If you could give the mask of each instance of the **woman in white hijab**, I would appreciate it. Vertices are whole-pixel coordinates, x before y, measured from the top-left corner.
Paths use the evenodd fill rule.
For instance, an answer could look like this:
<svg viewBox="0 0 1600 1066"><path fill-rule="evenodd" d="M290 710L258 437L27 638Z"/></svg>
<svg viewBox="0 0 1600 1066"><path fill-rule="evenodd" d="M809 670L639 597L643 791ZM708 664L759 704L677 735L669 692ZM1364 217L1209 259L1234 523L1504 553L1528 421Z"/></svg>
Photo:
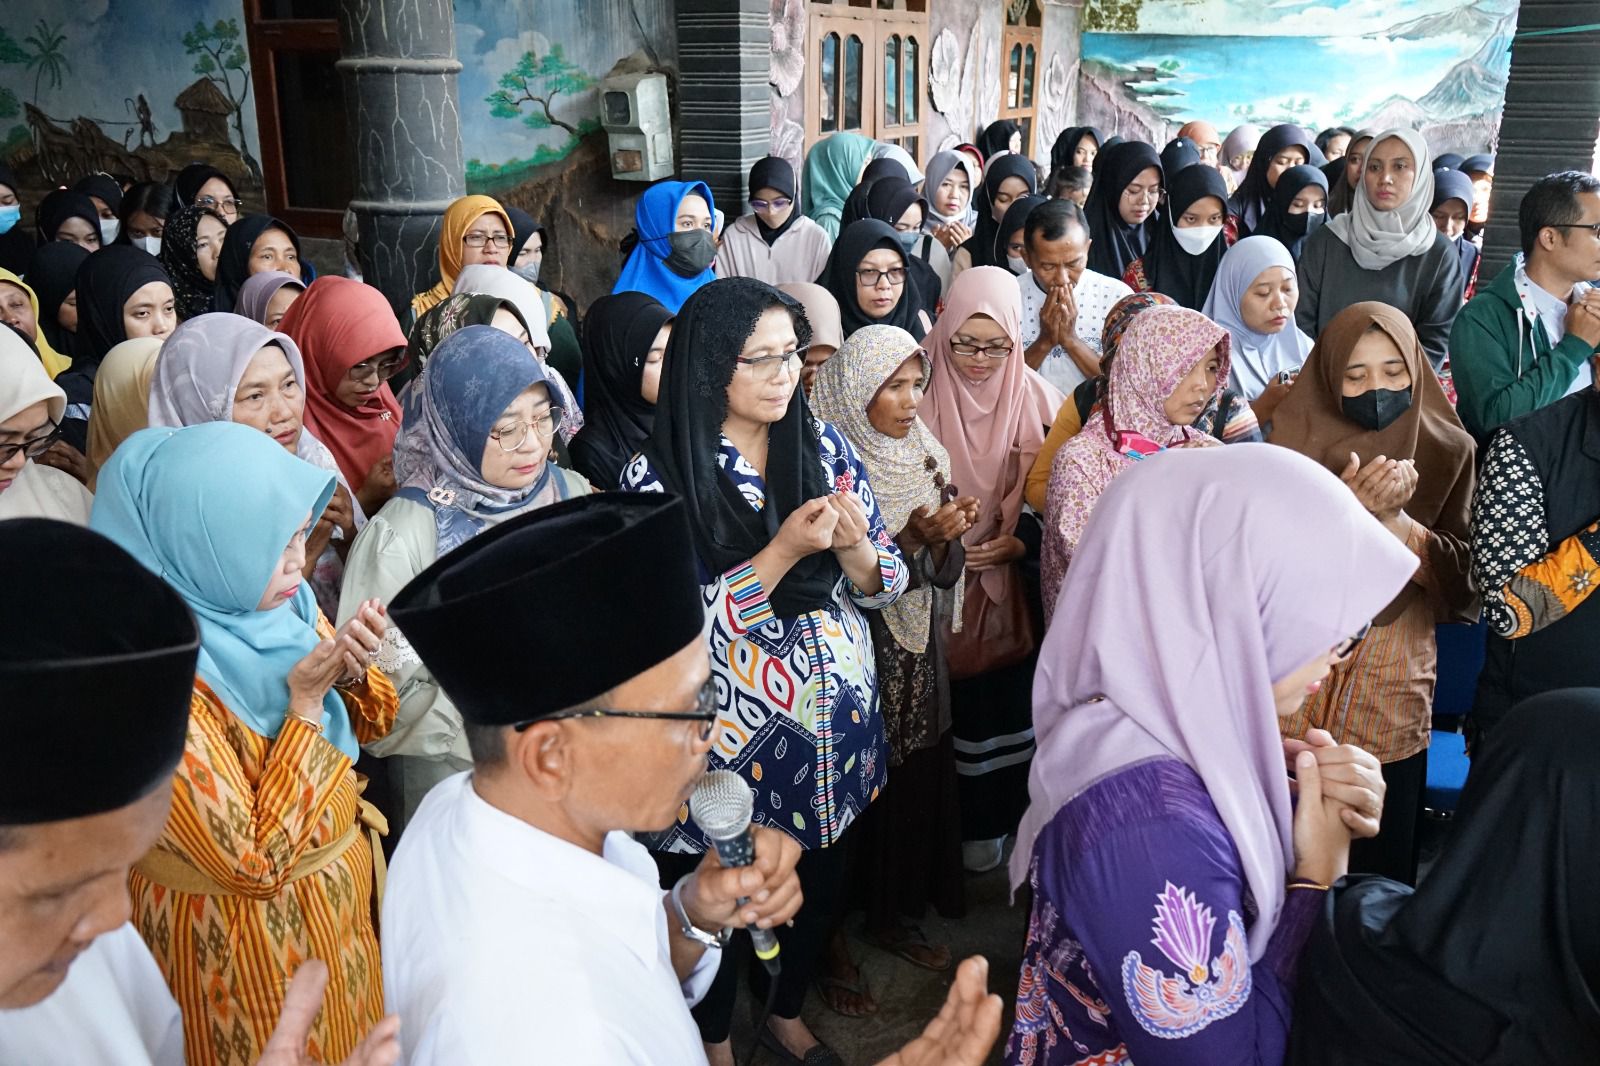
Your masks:
<svg viewBox="0 0 1600 1066"><path fill-rule="evenodd" d="M0 519L31 517L49 518L87 526L92 497L82 483L64 471L34 461L57 440L66 405L66 394L53 383L41 362L18 333L0 325Z"/></svg>
<svg viewBox="0 0 1600 1066"><path fill-rule="evenodd" d="M1450 327L1462 304L1463 279L1454 245L1432 224L1431 211L1434 188L1431 156L1421 134L1413 130L1389 130L1376 134L1366 154L1361 183L1355 190L1350 210L1329 222L1307 240L1298 263L1301 293L1296 318L1301 329L1314 338L1343 309L1361 301L1379 301L1398 308L1410 319L1435 371L1445 364Z"/></svg>

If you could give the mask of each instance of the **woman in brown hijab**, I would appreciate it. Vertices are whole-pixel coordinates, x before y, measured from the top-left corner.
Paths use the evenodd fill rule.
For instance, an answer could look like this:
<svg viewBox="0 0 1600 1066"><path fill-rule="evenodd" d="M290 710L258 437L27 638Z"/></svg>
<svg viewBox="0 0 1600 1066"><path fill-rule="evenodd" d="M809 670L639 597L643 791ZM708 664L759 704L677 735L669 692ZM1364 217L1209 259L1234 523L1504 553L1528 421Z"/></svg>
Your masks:
<svg viewBox="0 0 1600 1066"><path fill-rule="evenodd" d="M1380 759L1388 791L1378 838L1353 842L1350 868L1414 884L1437 654L1434 626L1440 622L1475 622L1480 605L1469 583L1468 514L1474 486L1474 446L1441 389L1409 320L1399 310L1376 301L1351 305L1329 322L1275 416L1271 442L1301 452L1339 475L1374 516L1421 559L1420 567L1400 595L1374 618L1369 634L1320 686L1297 715L1281 720L1285 738L1302 738L1311 729L1327 730L1336 742L1360 746Z"/></svg>

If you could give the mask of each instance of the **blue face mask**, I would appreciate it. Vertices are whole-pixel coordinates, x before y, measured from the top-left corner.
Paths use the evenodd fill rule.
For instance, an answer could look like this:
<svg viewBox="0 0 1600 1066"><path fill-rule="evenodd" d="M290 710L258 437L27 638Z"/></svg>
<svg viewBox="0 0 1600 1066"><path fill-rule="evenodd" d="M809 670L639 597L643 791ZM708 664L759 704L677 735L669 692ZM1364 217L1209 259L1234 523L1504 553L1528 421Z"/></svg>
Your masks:
<svg viewBox="0 0 1600 1066"><path fill-rule="evenodd" d="M0 235L7 233L20 221L21 211L19 204L0 206Z"/></svg>

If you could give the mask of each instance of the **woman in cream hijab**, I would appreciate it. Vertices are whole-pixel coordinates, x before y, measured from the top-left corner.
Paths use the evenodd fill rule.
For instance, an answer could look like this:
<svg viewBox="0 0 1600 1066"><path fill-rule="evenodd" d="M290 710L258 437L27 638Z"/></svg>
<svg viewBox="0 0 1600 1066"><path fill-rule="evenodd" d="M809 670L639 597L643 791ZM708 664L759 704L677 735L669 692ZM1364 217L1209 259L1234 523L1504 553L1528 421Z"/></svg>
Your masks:
<svg viewBox="0 0 1600 1066"><path fill-rule="evenodd" d="M157 356L162 346L162 338L143 337L127 340L113 347L102 362L95 380L87 443L91 490L95 484L99 470L123 440L149 425L147 410L151 385L155 373Z"/></svg>
<svg viewBox="0 0 1600 1066"><path fill-rule="evenodd" d="M35 461L57 440L66 405L65 392L51 381L40 361L19 335L9 328L0 328L0 518L43 517L87 526L93 497L75 477Z"/></svg>

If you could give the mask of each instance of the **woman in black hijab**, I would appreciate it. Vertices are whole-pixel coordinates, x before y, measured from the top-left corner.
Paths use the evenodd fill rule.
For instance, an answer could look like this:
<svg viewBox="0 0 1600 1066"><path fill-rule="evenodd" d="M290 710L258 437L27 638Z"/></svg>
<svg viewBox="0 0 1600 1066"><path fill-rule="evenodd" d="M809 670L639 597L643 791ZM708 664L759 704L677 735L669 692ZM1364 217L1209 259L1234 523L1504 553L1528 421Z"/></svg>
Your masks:
<svg viewBox="0 0 1600 1066"><path fill-rule="evenodd" d="M0 163L0 268L19 275L26 273L37 243L33 233L21 225L21 208L17 180L14 174L4 163Z"/></svg>
<svg viewBox="0 0 1600 1066"><path fill-rule="evenodd" d="M1144 255L1157 222L1156 205L1163 178L1160 160L1153 146L1139 141L1124 141L1103 151L1095 161L1099 171L1084 210L1089 221L1092 241L1088 263L1090 270L1120 280L1134 260Z"/></svg>
<svg viewBox="0 0 1600 1066"><path fill-rule="evenodd" d="M983 154L986 165L999 154L1005 152L1020 152L1021 125L1015 121L1007 119L994 122L988 125L978 137L977 146ZM1017 139L1017 144L1013 145L1013 139Z"/></svg>
<svg viewBox="0 0 1600 1066"><path fill-rule="evenodd" d="M973 234L952 257L957 273L970 267L1004 265L1003 259L998 263L993 259L996 236L1005 213L1016 199L1037 194L1037 172L1031 161L1020 155L1010 154L998 157L987 168L976 195L977 222Z"/></svg>
<svg viewBox="0 0 1600 1066"><path fill-rule="evenodd" d="M303 259L298 235L288 224L267 215L249 215L229 225L218 260L212 311L231 312L244 281L253 273L268 270L282 270L298 277L308 285L315 276ZM282 234L292 248L292 258L287 262L282 259L268 261L261 256L256 244L270 234L263 245L270 243L277 234Z"/></svg>
<svg viewBox="0 0 1600 1066"><path fill-rule="evenodd" d="M219 169L207 163L195 162L184 167L173 182L174 208L195 205L203 196L213 202L201 205L215 208L231 223L240 218L241 210L237 191L231 179Z"/></svg>
<svg viewBox="0 0 1600 1066"><path fill-rule="evenodd" d="M1238 236L1242 238L1251 235L1265 213L1272 192L1281 174L1291 167L1309 163L1313 157L1313 145L1305 130L1295 124L1281 124L1270 129L1261 137L1248 170L1230 202L1230 209L1238 221Z"/></svg>
<svg viewBox="0 0 1600 1066"><path fill-rule="evenodd" d="M1045 196L1027 196L1014 201L1008 209L996 233L995 244L993 252L996 264L1019 276L1029 268L1022 257L1025 227L1029 216L1035 208L1049 201Z"/></svg>
<svg viewBox="0 0 1600 1066"><path fill-rule="evenodd" d="M120 212L123 200L123 190L116 180L103 173L95 173L80 179L70 187L74 190L88 195L95 207L100 223L102 245L108 245L117 241L121 231Z"/></svg>
<svg viewBox="0 0 1600 1066"><path fill-rule="evenodd" d="M525 280L537 286L544 256L545 227L526 212L512 205L502 205L513 229L513 237L506 261L506 266Z"/></svg>
<svg viewBox="0 0 1600 1066"><path fill-rule="evenodd" d="M1299 961L1300 981L1287 1061L1292 1066L1349 1066L1401 1062L1411 1066L1524 1066L1531 1063L1600 1063L1600 895L1594 883L1593 832L1600 819L1600 746L1573 741L1600 731L1600 690L1571 689L1535 695L1512 710L1507 724L1475 756L1454 822L1456 829L1437 865L1416 890L1380 877L1348 877L1335 885Z"/></svg>
<svg viewBox="0 0 1600 1066"><path fill-rule="evenodd" d="M1188 137L1178 137L1168 143L1160 152L1160 159L1164 174L1175 175L1183 169L1201 162L1198 146Z"/></svg>
<svg viewBox="0 0 1600 1066"><path fill-rule="evenodd" d="M25 278L39 300L39 317L37 325L55 351L76 361L80 354L78 301L76 295L77 271L90 254L75 242L53 242L38 247Z"/></svg>
<svg viewBox="0 0 1600 1066"><path fill-rule="evenodd" d="M912 273L906 265L909 259L896 232L888 223L872 218L845 226L829 255L828 265L816 282L829 290L839 304L845 340L858 329L872 325L898 326L920 341L932 327L931 316L926 313Z"/></svg>
<svg viewBox="0 0 1600 1066"><path fill-rule="evenodd" d="M1255 230L1255 235L1270 236L1282 243L1297 262L1306 238L1327 220L1328 180L1322 169L1308 164L1290 168L1279 177L1266 211Z"/></svg>
<svg viewBox="0 0 1600 1066"><path fill-rule="evenodd" d="M624 467L649 438L655 421L656 403L664 361L664 347L670 342L671 313L651 296L631 291L602 297L589 307L584 330L585 400L585 425L568 446L574 467L602 492L617 488Z"/></svg>
<svg viewBox="0 0 1600 1066"><path fill-rule="evenodd" d="M1098 128L1091 126L1081 126L1067 129L1058 136L1052 148L1051 159L1052 172L1071 166L1079 166L1087 169L1092 168L1094 160L1100 149L1104 136Z"/></svg>
<svg viewBox="0 0 1600 1066"><path fill-rule="evenodd" d="M53 241L72 241L91 253L102 248L102 236L99 214L91 198L87 194L70 190L58 189L48 194L40 203L35 215L38 237L41 244Z"/></svg>
<svg viewBox="0 0 1600 1066"><path fill-rule="evenodd" d="M887 224L896 231L922 310L932 319L936 313L944 286L941 274L929 257L939 255L943 268L948 272L949 259L942 246L921 230L928 216L928 204L908 179L892 176L862 183L847 200L842 216L842 226L865 219L875 219ZM861 211L860 217L851 217L854 210ZM856 192L862 193L858 204Z"/></svg>
<svg viewBox="0 0 1600 1066"><path fill-rule="evenodd" d="M199 229L203 217L221 226L225 234L227 227L227 220L213 208L188 206L174 212L164 229L158 257L173 283L179 320L185 321L212 310L215 293L214 279L207 277L199 260ZM216 239L215 224L207 227L207 241ZM219 254L214 247L209 250L213 258ZM210 258L215 273L218 260Z"/></svg>
<svg viewBox="0 0 1600 1066"><path fill-rule="evenodd" d="M872 160L863 171L860 184L867 184L889 178L898 178L910 182L910 175L903 164L898 160L888 157L883 157Z"/></svg>
<svg viewBox="0 0 1600 1066"><path fill-rule="evenodd" d="M172 192L169 186L156 182L139 182L130 187L124 195L118 213L120 225L116 243L131 245L158 257L167 219L171 211Z"/></svg>
<svg viewBox="0 0 1600 1066"><path fill-rule="evenodd" d="M1219 170L1197 162L1177 172L1170 180L1166 211L1156 224L1146 254L1131 266L1125 279L1136 291L1154 291L1166 295L1183 307L1199 311L1204 305L1228 244L1225 235L1227 216L1227 187Z"/></svg>

